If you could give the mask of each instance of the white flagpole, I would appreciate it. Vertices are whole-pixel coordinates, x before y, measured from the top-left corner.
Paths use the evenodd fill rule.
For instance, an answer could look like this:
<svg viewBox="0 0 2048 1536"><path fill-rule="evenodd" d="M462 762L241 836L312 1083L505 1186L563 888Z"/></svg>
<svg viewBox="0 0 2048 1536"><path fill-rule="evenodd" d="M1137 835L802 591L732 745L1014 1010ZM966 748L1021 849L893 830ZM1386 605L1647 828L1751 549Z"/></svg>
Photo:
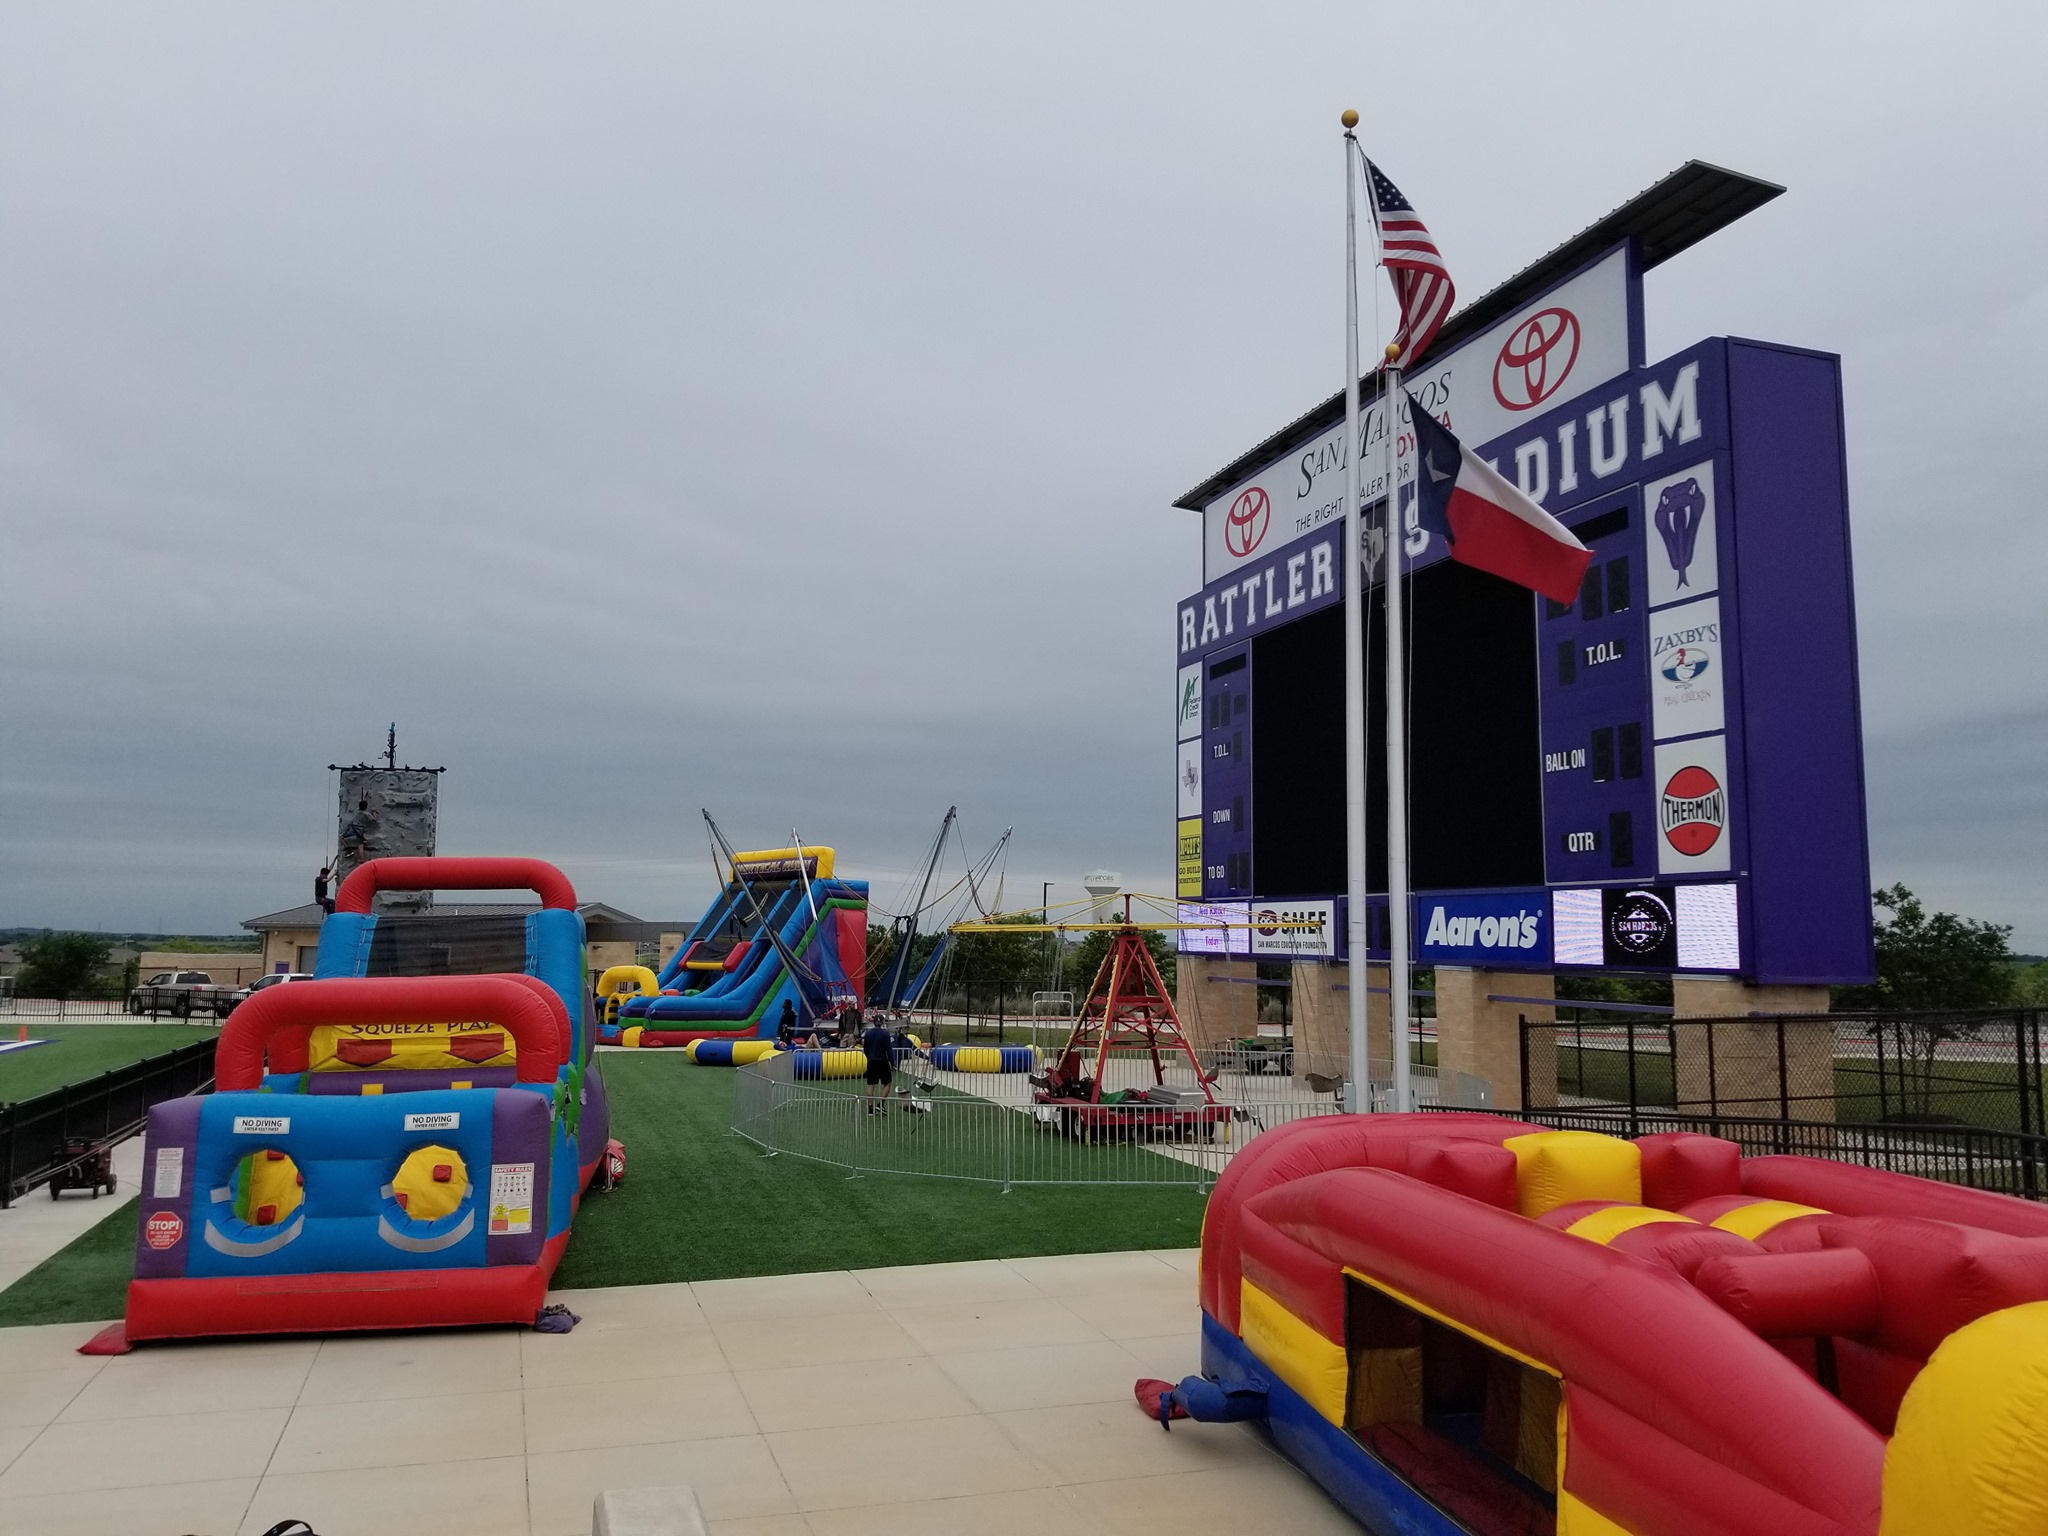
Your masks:
<svg viewBox="0 0 2048 1536"><path fill-rule="evenodd" d="M1411 982L1407 800L1406 786L1404 600L1401 578L1406 531L1397 479L1397 444L1403 395L1399 376L1400 345L1389 343L1381 372L1385 482L1384 498L1386 619L1385 671L1388 816L1387 834L1390 959L1389 974L1393 1109L1405 1113L1414 1109L1410 1066ZM1385 266L1384 240L1376 201L1371 205L1379 265Z"/></svg>
<svg viewBox="0 0 2048 1536"><path fill-rule="evenodd" d="M1343 114L1346 193L1346 356L1345 379L1346 419L1344 553L1344 645L1348 982L1348 1088L1352 1112L1370 1112L1373 1107L1369 1075L1366 853L1367 803L1363 636L1364 576L1360 490L1361 468L1359 323L1358 318L1355 135L1358 114L1348 108Z"/></svg>
<svg viewBox="0 0 2048 1536"><path fill-rule="evenodd" d="M1402 556L1406 533L1396 478L1399 408L1402 400L1397 345L1389 343L1384 378L1387 549L1386 572L1386 727L1388 810L1387 842L1390 925L1390 1000L1394 1108L1400 1113L1413 1110L1410 1062L1411 982L1404 672L1404 596L1401 583Z"/></svg>

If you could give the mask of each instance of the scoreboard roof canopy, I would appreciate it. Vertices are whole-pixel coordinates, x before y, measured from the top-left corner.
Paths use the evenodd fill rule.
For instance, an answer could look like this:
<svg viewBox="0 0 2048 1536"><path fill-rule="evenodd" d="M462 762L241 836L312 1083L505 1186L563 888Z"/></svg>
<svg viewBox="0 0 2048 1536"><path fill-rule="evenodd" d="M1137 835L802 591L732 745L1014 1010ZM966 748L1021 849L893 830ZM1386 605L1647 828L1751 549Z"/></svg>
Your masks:
<svg viewBox="0 0 2048 1536"><path fill-rule="evenodd" d="M1608 249L1634 239L1641 272L1675 256L1785 192L1784 186L1695 160L1689 162L1452 316L1438 334L1430 355L1445 355L1463 341L1479 334ZM1344 417L1344 396L1341 390L1175 500L1175 507L1200 512L1214 496L1283 454L1304 437L1322 431ZM1363 399L1378 398L1379 375L1366 375Z"/></svg>

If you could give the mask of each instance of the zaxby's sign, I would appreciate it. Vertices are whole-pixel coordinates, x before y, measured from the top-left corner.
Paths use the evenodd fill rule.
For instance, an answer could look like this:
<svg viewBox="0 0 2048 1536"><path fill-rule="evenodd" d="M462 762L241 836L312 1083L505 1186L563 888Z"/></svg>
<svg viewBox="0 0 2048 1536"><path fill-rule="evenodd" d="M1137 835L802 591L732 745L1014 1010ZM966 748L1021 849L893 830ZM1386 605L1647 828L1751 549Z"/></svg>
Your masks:
<svg viewBox="0 0 2048 1536"><path fill-rule="evenodd" d="M1440 357L1429 357L1404 383L1426 407L1469 445L1487 442L1511 432L1520 421L1555 409L1629 371L1633 357L1627 251L1618 248L1486 332ZM1346 430L1341 423L1208 503L1204 511L1204 579L1210 584L1341 518L1347 449ZM1362 502L1376 501L1384 495L1384 404L1375 403L1363 414L1360 463ZM1403 483L1412 476L1412 466L1402 467Z"/></svg>

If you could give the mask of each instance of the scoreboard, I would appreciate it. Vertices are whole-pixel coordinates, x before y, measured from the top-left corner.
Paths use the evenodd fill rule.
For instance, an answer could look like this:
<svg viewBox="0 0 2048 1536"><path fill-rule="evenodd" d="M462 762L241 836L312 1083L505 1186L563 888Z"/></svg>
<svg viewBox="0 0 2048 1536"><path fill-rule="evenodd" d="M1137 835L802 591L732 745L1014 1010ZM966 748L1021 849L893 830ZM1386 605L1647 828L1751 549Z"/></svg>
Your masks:
<svg viewBox="0 0 2048 1536"><path fill-rule="evenodd" d="M1412 930L1417 963L1731 973L1762 983L1852 983L1871 975L1869 886L1839 360L1827 353L1717 337L1650 364L1642 361L1642 270L1678 247L1665 183L1455 320L1408 387L1465 442L1575 531L1594 554L1575 602L1558 603L1457 563L1415 517L1410 444L1397 433L1396 503L1409 619ZM1191 932L1190 945L1238 944L1242 953L1343 954L1343 582L1366 582L1369 888L1385 891L1383 693L1386 410L1375 400L1355 445L1325 405L1182 500L1203 513L1205 587L1177 605L1176 778L1180 896L1213 912L1246 914L1242 940ZM1343 461L1356 451L1367 510L1364 570L1348 573L1341 558ZM1374 950L1384 948L1384 898L1374 898L1366 927ZM1695 213L1695 232L1727 220Z"/></svg>

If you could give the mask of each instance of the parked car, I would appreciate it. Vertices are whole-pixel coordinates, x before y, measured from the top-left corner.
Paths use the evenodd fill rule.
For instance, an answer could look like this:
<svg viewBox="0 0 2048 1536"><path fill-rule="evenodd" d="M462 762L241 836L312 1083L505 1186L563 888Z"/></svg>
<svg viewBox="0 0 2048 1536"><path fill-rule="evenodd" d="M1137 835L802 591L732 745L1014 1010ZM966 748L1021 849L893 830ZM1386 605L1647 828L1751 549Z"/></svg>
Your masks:
<svg viewBox="0 0 2048 1536"><path fill-rule="evenodd" d="M209 973L201 971L165 971L151 976L132 991L127 1002L127 1011L132 1015L156 1017L167 1013L183 1019L202 1012L223 1019L232 1009L235 999L232 989L214 983Z"/></svg>
<svg viewBox="0 0 2048 1536"><path fill-rule="evenodd" d="M230 1008L237 1006L256 993L289 982L314 979L309 973L281 972L264 975L234 992L230 1001Z"/></svg>

